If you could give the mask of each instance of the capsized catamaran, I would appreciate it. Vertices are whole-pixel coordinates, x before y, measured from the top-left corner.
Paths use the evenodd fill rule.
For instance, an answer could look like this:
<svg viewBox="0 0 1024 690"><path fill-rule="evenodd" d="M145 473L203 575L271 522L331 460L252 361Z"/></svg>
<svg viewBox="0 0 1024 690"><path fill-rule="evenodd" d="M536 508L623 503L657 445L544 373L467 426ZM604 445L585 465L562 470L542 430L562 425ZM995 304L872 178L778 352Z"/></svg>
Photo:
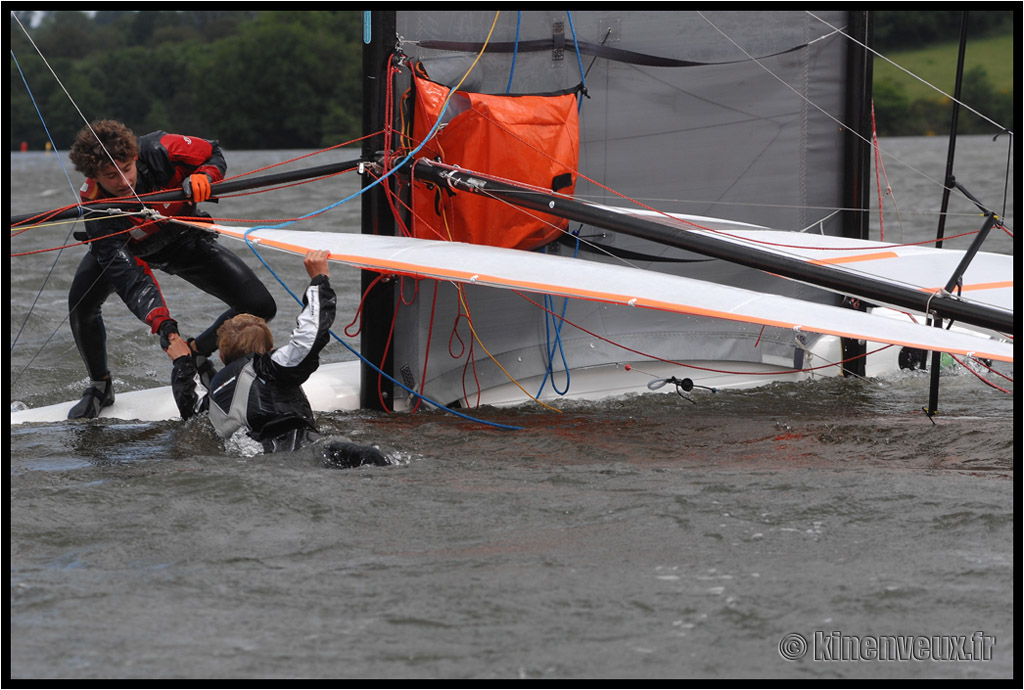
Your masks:
<svg viewBox="0 0 1024 690"><path fill-rule="evenodd" d="M365 269L361 361L324 365L306 387L315 410L365 408L408 410L426 402L452 408L576 398L595 399L658 388L667 381L719 388L842 374L874 374L899 368L906 352L940 351L987 360L1013 362L1013 257L868 241L870 57L863 47L868 30L864 13L748 12L401 12L373 12L366 24L363 156L363 235L323 232L323 218L282 228L242 228L213 223L207 229L247 243L256 253L327 248L335 261ZM159 419L177 416L168 389L121 394L105 416ZM64 419L68 405L12 413L12 422ZM956 321L957 329L934 328L936 318Z"/></svg>
<svg viewBox="0 0 1024 690"><path fill-rule="evenodd" d="M868 244L871 57L865 48L868 17L862 12L591 12L576 13L403 12L375 14L372 28L384 50L368 49L367 85L388 84L388 90L364 94L371 131L393 132L367 144L366 152L387 151L380 173L405 165L389 184L363 198L373 224L363 232L503 247L570 258L587 266L628 265L642 271L621 292L640 290L666 274L688 278L702 287L679 287L681 301L718 284L834 308L837 322L851 321L854 310L885 304L904 312L932 313L955 303L953 319L999 333L1012 332L1012 260L975 255L967 285L990 284L988 304L945 290L961 258L946 255L916 277L905 265L932 261L895 247ZM773 306L749 323L693 311L684 316L577 298L564 303L552 287L544 300L524 298L521 292L439 282L431 289L411 280L375 285L379 300L364 322L362 355L403 383L394 387L368 369L364 374L363 404L400 408L415 405L418 391L458 406L611 395L644 389L644 376L623 374L628 366L660 376L686 376L717 388L825 375L874 373L899 367L900 344L870 358L865 354L891 342L892 319L877 315L879 335L864 339L821 324L768 325ZM810 231L771 237L763 228ZM884 267L886 251L898 258Z"/></svg>

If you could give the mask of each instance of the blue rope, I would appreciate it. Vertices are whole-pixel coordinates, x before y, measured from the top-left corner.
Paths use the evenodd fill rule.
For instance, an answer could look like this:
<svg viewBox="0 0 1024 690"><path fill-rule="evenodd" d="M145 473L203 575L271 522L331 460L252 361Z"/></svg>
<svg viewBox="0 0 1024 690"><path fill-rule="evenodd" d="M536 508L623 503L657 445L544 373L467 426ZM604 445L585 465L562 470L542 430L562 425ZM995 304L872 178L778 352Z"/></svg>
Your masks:
<svg viewBox="0 0 1024 690"><path fill-rule="evenodd" d="M555 307L552 295L545 295L544 299L545 317L545 328L547 344L547 352L548 360L544 378L541 384L536 397L539 398L549 378L551 379L552 390L559 395L564 395L568 392L571 382L570 372L561 338L561 331L569 299L564 299L561 314L555 326L554 342L552 342L551 331L551 321L556 320L553 312ZM554 355L557 349L562 361L565 378L564 388L559 389L554 380Z"/></svg>
<svg viewBox="0 0 1024 690"><path fill-rule="evenodd" d="M18 342L23 331L36 306L41 295L60 259L64 245L56 253L54 260L21 325L10 347L12 352ZM18 60L12 48L11 56L17 68L26 90L53 150L56 154L57 148L32 91L29 85ZM70 188L74 195L74 185L60 155L56 155L57 161L65 175ZM72 235L73 229L69 232L64 242L65 246Z"/></svg>
<svg viewBox="0 0 1024 690"><path fill-rule="evenodd" d="M554 313L554 298L549 295L544 295L547 362L545 374L535 397L539 398L550 378L553 391L559 395L565 395L569 390L571 383L571 377L561 336L561 332L567 307L569 301L567 297L563 303L561 316L557 318L553 342L551 331L551 321L556 320ZM521 10L517 15L515 46L506 90L506 94L510 93L516 65L522 20ZM581 82L585 92L585 85L586 79L571 12L566 12L573 39L573 43L581 76ZM554 358L556 350L561 358L566 377L564 388L560 390L554 382ZM582 110L582 98L578 103L578 110ZM579 241L577 236L576 251L578 253Z"/></svg>
<svg viewBox="0 0 1024 690"><path fill-rule="evenodd" d="M554 300L550 295L545 295L544 299L545 313L545 325L547 344L548 359L546 372L536 397L540 395L550 377L552 384L552 389L559 395L564 395L568 392L571 382L571 377L561 337L561 332L568 303L568 297L563 303L561 315L555 328L554 344L552 343L550 322L555 318L553 314ZM573 38L573 43L581 76L581 85L585 93L586 79L571 12L567 11L567 17ZM566 377L564 388L560 390L554 382L553 361L556 349L561 357ZM576 247L574 251L574 257L578 255L579 243L578 233L574 233L576 237ZM582 111L583 99L578 99L578 110Z"/></svg>
<svg viewBox="0 0 1024 690"><path fill-rule="evenodd" d="M519 40L522 16L522 12L520 10L517 14L516 36L512 62L510 69L509 77L506 89L506 94L510 93L517 60Z"/></svg>
<svg viewBox="0 0 1024 690"><path fill-rule="evenodd" d="M581 77L582 92L586 93L586 77L579 48L571 13L567 11L567 17L573 37L573 41ZM581 97L578 101L578 111L582 111L583 100Z"/></svg>
<svg viewBox="0 0 1024 690"><path fill-rule="evenodd" d="M552 382L552 389L559 395L565 395L569 390L571 383L571 376L570 371L561 337L561 331L564 324L569 299L565 297L560 316L556 319L553 313L554 307L554 298L550 295L544 295L545 323L548 359L544 378L535 397L539 398L549 378ZM566 379L563 389L559 389L554 382L554 356L556 349L559 353L561 358ZM579 247L578 231L572 234L577 238L573 257L577 258ZM552 344L551 331L551 321L556 321L554 341Z"/></svg>

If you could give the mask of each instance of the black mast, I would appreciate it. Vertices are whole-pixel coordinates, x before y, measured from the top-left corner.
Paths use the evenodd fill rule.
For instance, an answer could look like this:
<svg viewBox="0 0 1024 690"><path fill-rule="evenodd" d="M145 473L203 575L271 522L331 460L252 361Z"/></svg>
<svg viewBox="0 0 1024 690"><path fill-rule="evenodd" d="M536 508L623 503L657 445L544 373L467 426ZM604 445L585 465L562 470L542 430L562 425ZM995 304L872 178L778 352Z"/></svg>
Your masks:
<svg viewBox="0 0 1024 690"><path fill-rule="evenodd" d="M385 107L387 90L392 86L387 82L388 65L397 34L396 13L392 11L373 11L368 13L370 26L364 26L363 69L363 135L372 135L363 142L363 160L376 160L378 152L383 151L385 142L382 134L387 116ZM388 348L389 324L395 308L394 282L374 281L380 274L370 271L362 271L362 291L365 296L360 348L363 357L389 375L393 372L393 348ZM393 236L395 232L394 219L388 206L384 189L378 184L362 195L362 234ZM380 375L376 369L364 363L361 370L360 404L362 408L379 410L392 407L394 399L393 385L390 379ZM364 178L364 187L371 185L372 179Z"/></svg>
<svg viewBox="0 0 1024 690"><path fill-rule="evenodd" d="M141 209L150 203L188 200L183 191L176 189L145 195L140 202L128 199L75 206L65 209L21 214L10 217L10 225L14 226L31 221L38 222L77 218L81 216L86 218L95 217L92 212L112 210L128 211ZM222 181L212 184L212 199L232 193L332 175L356 168L360 162L360 158L315 167Z"/></svg>
<svg viewBox="0 0 1024 690"><path fill-rule="evenodd" d="M869 240L870 181L873 146L871 112L873 66L872 54L865 46L870 46L872 26L870 13L866 11L851 11L849 15L849 33L857 42L849 42L846 64L846 110L845 121L848 131L844 139L845 153L844 215L843 232L844 236L855 239Z"/></svg>
<svg viewBox="0 0 1024 690"><path fill-rule="evenodd" d="M942 248L946 216L950 194L955 184L953 169L959 114L959 110L966 45L968 12L964 11L962 15L959 50L949 138L944 186L940 211L936 247ZM938 412L939 375L941 366L941 353L933 351L931 365L931 381L928 406L924 410L930 417ZM942 317L935 317L933 325L938 328L943 328ZM983 239L991 225L991 219L985 224L985 232L979 236ZM955 281L957 277L953 276L950 281Z"/></svg>
<svg viewBox="0 0 1024 690"><path fill-rule="evenodd" d="M486 194L526 208L589 224L771 273L843 294L854 296L876 303L893 305L1002 332L1013 332L1013 312L984 304L968 303L948 294L934 294L864 275L850 276L834 269L756 247L736 244L730 241L698 233L684 233L658 222L606 210L592 205L466 171L443 168L421 158L415 165L415 178L430 181L456 192Z"/></svg>
<svg viewBox="0 0 1024 690"><path fill-rule="evenodd" d="M865 240L869 238L869 188L872 163L873 137L871 113L873 65L873 56L869 49L872 35L871 13L867 11L850 11L848 20L849 34L855 41L848 42L846 65L846 109L845 120L848 130L844 135L845 157L843 231L845 237ZM842 342L843 356L843 374L849 376L864 376L866 372L866 342L843 338ZM862 302L845 300L843 305L860 310L867 308Z"/></svg>

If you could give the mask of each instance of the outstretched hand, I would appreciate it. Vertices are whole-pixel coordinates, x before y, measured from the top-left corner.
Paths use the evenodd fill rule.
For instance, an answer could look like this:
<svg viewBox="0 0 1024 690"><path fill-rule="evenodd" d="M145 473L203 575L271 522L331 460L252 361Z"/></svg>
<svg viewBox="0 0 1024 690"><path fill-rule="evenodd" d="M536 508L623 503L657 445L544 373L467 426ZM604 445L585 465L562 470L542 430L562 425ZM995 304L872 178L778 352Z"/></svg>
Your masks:
<svg viewBox="0 0 1024 690"><path fill-rule="evenodd" d="M311 250L307 252L304 262L305 267L308 274L311 279L319 275L329 276L328 258L331 253L327 250Z"/></svg>

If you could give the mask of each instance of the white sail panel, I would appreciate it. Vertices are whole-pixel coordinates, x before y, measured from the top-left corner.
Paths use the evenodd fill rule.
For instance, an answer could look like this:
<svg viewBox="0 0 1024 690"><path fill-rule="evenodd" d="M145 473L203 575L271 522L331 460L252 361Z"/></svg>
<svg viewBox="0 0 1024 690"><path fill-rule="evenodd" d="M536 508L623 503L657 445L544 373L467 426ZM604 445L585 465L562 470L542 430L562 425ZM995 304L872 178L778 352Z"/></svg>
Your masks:
<svg viewBox="0 0 1024 690"><path fill-rule="evenodd" d="M330 250L332 260L375 271L542 294L547 294L763 325L1013 362L1013 346L993 339L882 318L865 313L671 275L624 266L602 264L550 255L474 245L397 237L386 237L275 229L248 229L215 225L211 228L225 236L246 240L259 246L302 255L310 249Z"/></svg>

